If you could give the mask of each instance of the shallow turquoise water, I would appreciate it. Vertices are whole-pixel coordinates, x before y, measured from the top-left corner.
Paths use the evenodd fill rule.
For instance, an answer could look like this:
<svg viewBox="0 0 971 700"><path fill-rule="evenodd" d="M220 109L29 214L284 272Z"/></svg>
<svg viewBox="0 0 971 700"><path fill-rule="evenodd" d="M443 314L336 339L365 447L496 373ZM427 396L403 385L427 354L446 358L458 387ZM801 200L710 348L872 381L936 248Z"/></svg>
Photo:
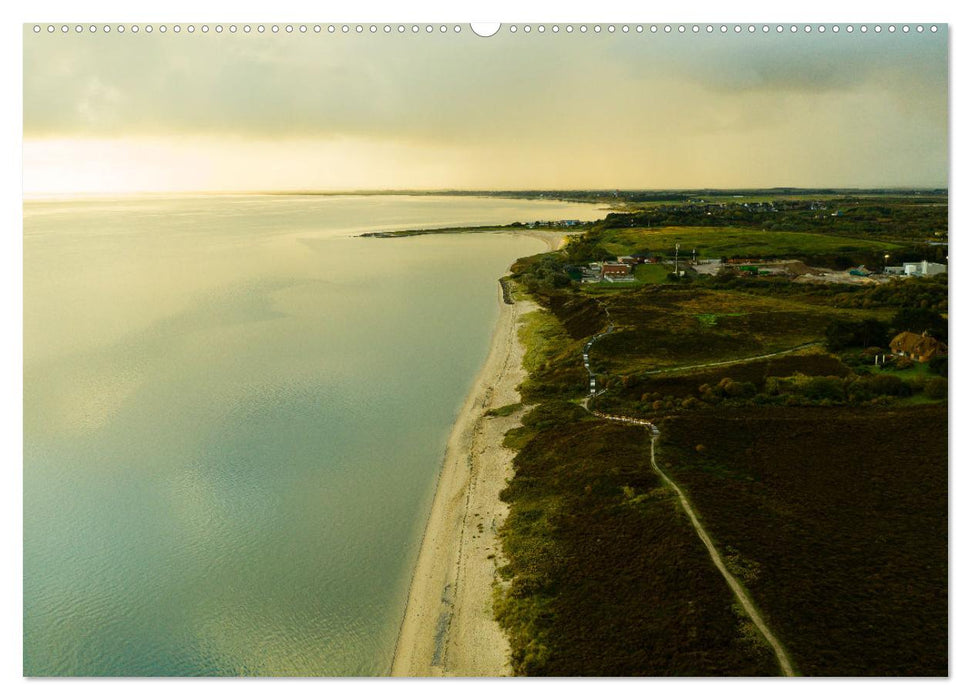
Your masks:
<svg viewBox="0 0 971 700"><path fill-rule="evenodd" d="M448 432L486 352L497 309L496 280L513 259L545 249L537 240L507 235L473 234L396 239L359 239L348 234L369 230L555 218L597 218L602 213L583 205L469 198L225 196L25 203L24 276L24 672L28 675L371 675L387 673L413 565Z"/></svg>

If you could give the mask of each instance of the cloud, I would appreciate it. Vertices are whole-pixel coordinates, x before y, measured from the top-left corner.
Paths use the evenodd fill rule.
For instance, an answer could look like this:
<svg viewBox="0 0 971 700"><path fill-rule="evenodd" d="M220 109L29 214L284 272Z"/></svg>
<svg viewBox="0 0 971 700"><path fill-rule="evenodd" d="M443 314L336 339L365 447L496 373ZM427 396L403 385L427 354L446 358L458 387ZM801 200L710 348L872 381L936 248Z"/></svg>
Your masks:
<svg viewBox="0 0 971 700"><path fill-rule="evenodd" d="M349 142L363 149L352 170L361 175L365 154L379 168L382 154L427 153L441 162L423 164L423 171L450 175L488 161L492 170L479 180L514 180L529 188L531 176L553 170L556 181L605 182L612 176L629 186L653 180L653 172L698 173L695 161L736 173L724 154L762 151L772 143L781 159L803 141L836 142L846 154L861 142L893 143L898 155L876 158L868 167L883 178L882 160L900 169L899 153L909 153L910 165L893 174L904 184L911 173L937 171L946 179L947 81L947 32L932 35L730 34L509 35L481 39L468 34L398 35L164 35L25 35L24 129L26 139L106 139L318 142L322 151L350 153ZM857 168L857 163L817 163L811 148L775 166L772 172L831 170L834 181ZM394 170L408 179L396 154ZM502 162L513 171L496 178Z"/></svg>

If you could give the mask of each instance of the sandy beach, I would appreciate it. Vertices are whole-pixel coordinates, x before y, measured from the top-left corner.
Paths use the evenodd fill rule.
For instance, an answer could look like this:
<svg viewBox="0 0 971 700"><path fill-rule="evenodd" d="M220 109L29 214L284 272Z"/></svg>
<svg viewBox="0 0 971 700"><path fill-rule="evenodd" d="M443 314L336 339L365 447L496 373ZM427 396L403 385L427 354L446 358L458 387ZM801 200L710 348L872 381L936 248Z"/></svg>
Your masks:
<svg viewBox="0 0 971 700"><path fill-rule="evenodd" d="M502 303L499 295L500 313L487 359L455 423L447 445L444 462L413 577L407 607L398 638L391 676L510 676L508 642L492 615L492 588L500 550L495 533L507 514L507 507L497 496L511 476L513 452L501 446L505 432L518 424L521 411L506 417L486 417L487 410L520 401L516 388L526 376L522 366L523 350L517 335L519 316L537 307L531 302ZM560 241L547 240L552 249Z"/></svg>

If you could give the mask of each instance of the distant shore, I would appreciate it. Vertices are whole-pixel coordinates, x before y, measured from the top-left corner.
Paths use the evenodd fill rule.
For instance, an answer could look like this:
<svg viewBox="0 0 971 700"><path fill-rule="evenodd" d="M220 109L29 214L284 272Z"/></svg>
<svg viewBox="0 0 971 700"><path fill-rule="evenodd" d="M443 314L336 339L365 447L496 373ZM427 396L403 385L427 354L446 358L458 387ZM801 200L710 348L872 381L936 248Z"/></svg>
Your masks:
<svg viewBox="0 0 971 700"><path fill-rule="evenodd" d="M567 237L572 233L579 234L586 229L582 227L552 227L532 228L517 226L472 226L470 227L451 227L370 232L357 235L363 238L403 238L428 235L479 233L510 234L517 234L535 238L544 241L549 247L551 251L563 246Z"/></svg>
<svg viewBox="0 0 971 700"><path fill-rule="evenodd" d="M505 416L486 416L488 410L520 403L517 387L526 377L522 364L524 350L518 338L519 318L536 307L532 302L520 300L508 305L496 290L500 311L489 354L457 418L448 441L443 466L412 579L407 605L396 646L390 675L420 677L438 676L489 677L510 675L509 644L492 613L492 589L501 556L497 532L507 514L507 506L498 497L512 473L513 452L501 446L505 432L518 425L522 409ZM544 240L552 251L562 243L562 233L520 231Z"/></svg>

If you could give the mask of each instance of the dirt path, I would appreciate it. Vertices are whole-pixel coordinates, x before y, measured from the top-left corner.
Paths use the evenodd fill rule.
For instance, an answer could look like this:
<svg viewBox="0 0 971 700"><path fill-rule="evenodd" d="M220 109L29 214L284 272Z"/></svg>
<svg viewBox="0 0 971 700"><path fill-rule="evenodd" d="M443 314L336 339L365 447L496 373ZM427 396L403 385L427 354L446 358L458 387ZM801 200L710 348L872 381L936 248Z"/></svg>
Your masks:
<svg viewBox="0 0 971 700"><path fill-rule="evenodd" d="M785 676L791 677L796 675L793 665L781 644L766 624L747 592L727 568L720 554L697 517L694 507L681 489L658 465L655 456L655 445L658 433L652 425L653 432L651 443L651 465L667 486L676 492L683 509L688 516L698 536L705 546L713 562L724 578L748 616L771 647Z"/></svg>
<svg viewBox="0 0 971 700"><path fill-rule="evenodd" d="M735 365L794 353L807 348L820 345L820 342L809 342L774 352L730 360L679 366L647 371L642 374L651 375L711 367ZM585 345L583 349L583 363L590 380L590 397L602 394L607 389L596 390L596 376L590 367L589 358L589 352L596 341L612 333L617 330L610 318L609 311L604 309L608 322L607 328L602 332L593 336Z"/></svg>
<svg viewBox="0 0 971 700"><path fill-rule="evenodd" d="M722 575L739 604L773 651L784 675L790 677L797 675L792 663L780 642L765 622L746 590L728 569L709 535L701 523L691 502L675 481L661 469L656 460L656 442L660 432L656 425L646 420L623 416L615 416L590 409L589 400L607 390L596 391L596 379L589 366L589 351L596 340L614 331L612 322L606 331L596 336L584 346L583 355L584 364L590 376L590 394L581 404L591 413L606 420L640 425L652 431L650 464L665 485L677 494L682 509L688 517L697 535L704 545L714 565ZM712 363L660 370L655 373L729 364L736 364L793 352L813 344L807 344L790 349L746 359Z"/></svg>
<svg viewBox="0 0 971 700"><path fill-rule="evenodd" d="M726 366L746 363L793 353L803 349L820 345L822 343L816 342L811 342L770 353L731 360L680 366L648 371L643 374L649 375L721 366Z"/></svg>

